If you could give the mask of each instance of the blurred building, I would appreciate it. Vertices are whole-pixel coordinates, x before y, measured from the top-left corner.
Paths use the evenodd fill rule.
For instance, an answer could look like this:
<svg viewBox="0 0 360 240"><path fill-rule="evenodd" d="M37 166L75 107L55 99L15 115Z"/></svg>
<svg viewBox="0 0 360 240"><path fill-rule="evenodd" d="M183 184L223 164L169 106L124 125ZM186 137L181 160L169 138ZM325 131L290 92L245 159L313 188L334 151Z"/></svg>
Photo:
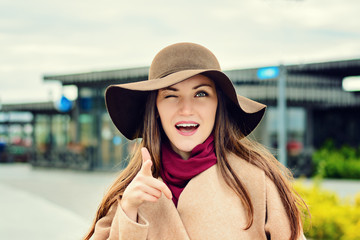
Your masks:
<svg viewBox="0 0 360 240"><path fill-rule="evenodd" d="M65 152L70 141L70 136L72 129L70 125L71 121L71 111L61 112L52 101L47 102L21 103L2 105L0 116L0 142L2 142L3 148L1 162L26 162L31 161L34 165L41 164L45 166L54 165L58 156L61 151ZM52 156L56 154L56 157Z"/></svg>
<svg viewBox="0 0 360 240"><path fill-rule="evenodd" d="M32 123L34 130L32 134L35 148L34 152L44 154L45 135L40 133L45 131L48 136L52 135L53 152L51 156L58 159L65 166L93 169L107 169L116 166L121 167L133 144L124 138L113 125L107 113L104 101L104 91L109 84L133 82L148 79L148 67L137 68L58 75L44 75L44 81L59 81L63 86L74 85L78 88L78 96L71 110L61 113L54 108L49 112L44 111L40 113L35 111L33 105L27 109L21 108L21 103L17 106L10 106L4 105L2 111L30 111L34 116ZM331 138L339 145L345 144L356 145L360 144L360 124L360 95L355 92L344 91L342 84L345 77L360 75L360 59L283 66L286 82L286 100L287 150L290 166L294 166L304 172L310 161L311 152L322 145L327 139ZM257 140L274 150L278 147L278 114L277 110L278 92L278 77L261 80L258 75L260 68L253 68L224 71L233 82L238 93L268 105L267 113L254 134ZM73 156L65 156L69 149ZM47 130L42 130L41 125L47 125ZM0 123L3 126L16 123ZM48 162L54 161L43 157ZM77 160L78 164L70 163Z"/></svg>

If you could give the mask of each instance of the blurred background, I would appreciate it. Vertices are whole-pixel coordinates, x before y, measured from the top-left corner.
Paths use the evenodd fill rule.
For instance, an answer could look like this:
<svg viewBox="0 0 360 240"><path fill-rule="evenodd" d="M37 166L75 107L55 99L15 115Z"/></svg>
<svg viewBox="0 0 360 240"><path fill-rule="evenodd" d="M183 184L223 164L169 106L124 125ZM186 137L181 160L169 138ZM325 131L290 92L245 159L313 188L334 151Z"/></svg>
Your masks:
<svg viewBox="0 0 360 240"><path fill-rule="evenodd" d="M104 91L109 84L131 82L147 79L149 66L155 54L165 46L182 41L195 42L207 47L216 55L223 69L233 82L238 93L268 105L266 115L252 137L267 146L281 162L292 170L296 179L295 184L299 192L309 204L312 215L312 229L309 220L305 221L305 233L309 239L360 239L357 230L360 226L360 119L360 36L359 1L314 0L190 1L173 2L165 1L82 1L54 0L12 1L0 0L0 42L1 46L0 69L0 239L77 239L84 234L106 189L126 163L126 158L134 143L126 139L116 130L107 113L104 101Z"/></svg>

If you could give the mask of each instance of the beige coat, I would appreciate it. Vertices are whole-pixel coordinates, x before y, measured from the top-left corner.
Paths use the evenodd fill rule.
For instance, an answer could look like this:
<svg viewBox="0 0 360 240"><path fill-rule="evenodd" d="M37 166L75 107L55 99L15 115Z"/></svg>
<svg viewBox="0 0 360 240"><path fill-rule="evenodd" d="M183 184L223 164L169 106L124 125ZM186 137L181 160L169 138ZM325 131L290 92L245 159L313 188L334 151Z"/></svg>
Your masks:
<svg viewBox="0 0 360 240"><path fill-rule="evenodd" d="M156 203L144 203L139 209L139 224L133 221L127 217L118 203L114 205L106 216L98 221L96 225L93 240L117 239L136 240L158 240L162 239L181 240L218 240L223 239L230 240L234 239L255 240L288 240L291 236L288 218L275 185L267 178L262 170L231 154L229 159L232 166L248 189L254 208L254 222L250 229L244 230L246 223L246 213L238 197L226 184L219 173L217 164L193 178L187 185L180 196L177 207L163 195Z"/></svg>

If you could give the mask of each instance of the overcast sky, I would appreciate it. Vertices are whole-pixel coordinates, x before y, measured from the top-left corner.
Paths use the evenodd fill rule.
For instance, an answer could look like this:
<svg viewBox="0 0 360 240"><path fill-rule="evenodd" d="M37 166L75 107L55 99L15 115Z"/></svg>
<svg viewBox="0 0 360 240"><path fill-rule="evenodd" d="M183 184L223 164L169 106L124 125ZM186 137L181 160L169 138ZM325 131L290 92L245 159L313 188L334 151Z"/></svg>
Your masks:
<svg viewBox="0 0 360 240"><path fill-rule="evenodd" d="M245 68L269 65L300 63L360 58L360 0L354 0L190 0L175 1L123 0L0 0L0 99L2 103L44 101L49 100L50 90L54 100L60 96L61 87L58 83L44 82L41 77L45 74L62 74L143 66L149 66L155 54L164 47L175 42L189 41L201 44L212 50L218 58L223 69Z"/></svg>

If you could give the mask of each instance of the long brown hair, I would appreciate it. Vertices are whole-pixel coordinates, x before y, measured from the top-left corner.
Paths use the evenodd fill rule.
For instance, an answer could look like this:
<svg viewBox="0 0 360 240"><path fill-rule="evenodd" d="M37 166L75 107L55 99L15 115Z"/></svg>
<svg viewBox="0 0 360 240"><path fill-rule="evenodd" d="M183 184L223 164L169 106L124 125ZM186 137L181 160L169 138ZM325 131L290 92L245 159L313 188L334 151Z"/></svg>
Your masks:
<svg viewBox="0 0 360 240"><path fill-rule="evenodd" d="M289 170L280 164L268 150L258 143L243 136L239 130L238 123L231 113L231 102L222 92L219 88L217 88L218 100L218 107L214 129L215 149L221 174L227 184L239 197L247 212L247 225L245 229L252 227L254 210L248 191L229 163L226 153L231 152L261 169L265 172L266 176L270 178L276 185L290 221L291 233L291 239L296 239L301 233L301 213L298 206L306 206L302 199L295 193L291 185L292 176ZM138 131L138 136L143 138L136 148L126 168L122 171L103 198L89 231L83 240L89 240L94 233L96 222L107 214L111 206L121 197L126 188L140 170L142 162L140 147L146 147L149 151L153 164L152 172L155 178L158 178L161 166L160 157L160 152L161 140L166 137L161 128L161 124L157 116L156 103L157 91L152 91L149 94L145 108L144 121L144 127Z"/></svg>

